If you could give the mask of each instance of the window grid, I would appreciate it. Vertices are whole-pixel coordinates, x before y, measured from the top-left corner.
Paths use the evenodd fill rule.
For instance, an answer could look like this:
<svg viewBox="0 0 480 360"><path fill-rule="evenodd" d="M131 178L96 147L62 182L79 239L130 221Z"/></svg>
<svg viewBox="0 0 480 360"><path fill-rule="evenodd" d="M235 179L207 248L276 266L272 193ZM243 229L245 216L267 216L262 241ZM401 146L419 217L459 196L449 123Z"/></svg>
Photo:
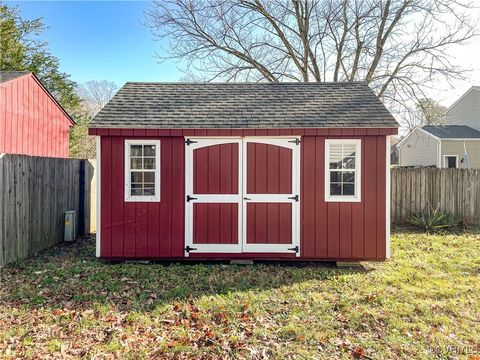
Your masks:
<svg viewBox="0 0 480 360"><path fill-rule="evenodd" d="M125 140L125 201L160 201L160 189L159 184L160 178L159 174L160 166L160 140Z"/></svg>
<svg viewBox="0 0 480 360"><path fill-rule="evenodd" d="M325 197L326 201L360 201L360 188L359 184L360 180L360 167L359 162L361 158L360 154L361 150L360 145L360 140L347 139L345 140L326 140L326 154L325 191Z"/></svg>

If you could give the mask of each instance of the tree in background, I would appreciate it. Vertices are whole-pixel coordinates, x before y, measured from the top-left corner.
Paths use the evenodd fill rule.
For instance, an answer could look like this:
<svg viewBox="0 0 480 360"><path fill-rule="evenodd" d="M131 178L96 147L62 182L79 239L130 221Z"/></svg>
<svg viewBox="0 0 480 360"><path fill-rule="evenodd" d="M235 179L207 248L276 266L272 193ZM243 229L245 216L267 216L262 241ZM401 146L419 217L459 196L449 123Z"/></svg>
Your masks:
<svg viewBox="0 0 480 360"><path fill-rule="evenodd" d="M470 4L459 1L442 0L244 0L202 1L179 0L154 0L146 15L146 22L156 39L169 39L170 47L166 52L159 55L162 59L183 59L187 61L187 72L195 72L210 80L237 81L316 81L366 81L390 109L397 113L403 111L414 112L418 100L427 98L425 91L432 82L441 79L463 79L463 71L452 64L446 50L453 46L463 44L477 35L475 19L469 17Z"/></svg>
<svg viewBox="0 0 480 360"><path fill-rule="evenodd" d="M92 159L96 157L96 146L94 137L88 135L88 125L90 121L97 113L113 96L118 89L117 85L113 82L105 80L98 81L93 79L77 87L77 92L82 101L81 106L74 116L77 122L70 134L70 153L72 157L85 158Z"/></svg>
<svg viewBox="0 0 480 360"><path fill-rule="evenodd" d="M447 109L445 106L443 106L436 101L432 99L426 98L428 99L421 99L417 105L417 109L419 114L420 121L419 121L421 125L445 125L445 113Z"/></svg>
<svg viewBox="0 0 480 360"><path fill-rule="evenodd" d="M59 59L54 56L49 52L48 43L39 40L38 37L46 29L41 18L30 20L23 19L20 15L17 7L10 7L4 4L0 3L0 71L33 71L46 87L55 97L64 108L69 112L77 110L80 104L80 99L75 90L76 84L71 80L69 75L59 70Z"/></svg>
<svg viewBox="0 0 480 360"><path fill-rule="evenodd" d="M445 113L447 108L436 101L432 99L428 98L422 98L424 99L419 99L414 108L410 111L406 111L402 113L403 124L406 130L409 132L415 129L415 127L425 125L444 125L446 121L445 117Z"/></svg>

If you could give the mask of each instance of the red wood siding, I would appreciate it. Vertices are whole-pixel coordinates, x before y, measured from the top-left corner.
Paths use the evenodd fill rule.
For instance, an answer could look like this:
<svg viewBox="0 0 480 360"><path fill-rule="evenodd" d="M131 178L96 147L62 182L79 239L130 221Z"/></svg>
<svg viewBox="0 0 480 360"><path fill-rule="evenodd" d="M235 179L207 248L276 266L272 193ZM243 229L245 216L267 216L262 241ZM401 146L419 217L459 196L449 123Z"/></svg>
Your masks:
<svg viewBox="0 0 480 360"><path fill-rule="evenodd" d="M247 217L246 221L247 227L247 243L258 244L292 244L292 207L290 203L247 203Z"/></svg>
<svg viewBox="0 0 480 360"><path fill-rule="evenodd" d="M301 141L301 185L300 198L301 256L296 258L293 254L207 254L189 253L192 259L266 258L273 259L312 260L383 260L386 255L386 216L385 212L386 194L386 138L384 134L374 135L341 135L343 129L339 129L337 136L303 135ZM161 139L161 201L157 203L124 203L124 190L123 148L125 139L137 138L129 129L121 134L133 134L122 136L101 136L102 169L101 256L107 258L184 258L184 171L185 167L184 152L185 145L183 136L169 136L171 132L157 131L157 135L144 138ZM360 138L362 142L362 185L361 202L351 203L325 203L324 198L324 162L325 138ZM238 209L234 204L195 204L195 243L212 243L217 242L236 243L238 235L236 231ZM256 217L256 221L247 221L247 229L253 242L271 243L276 241L288 244L291 224L290 209L283 209L287 204L257 204L248 205L247 217L256 211L263 212L264 216ZM227 169L238 171L238 165L224 163L222 155L213 155L218 165L211 165L216 169L213 186L228 194L236 185L233 177L220 175ZM265 166L253 167L262 171L277 171L276 161L269 165L265 162ZM266 232L269 222L279 222L283 226L270 233ZM264 185L267 192L269 187L281 189L284 185L273 183ZM191 130L198 135L205 135L207 131ZM232 159L236 150L231 146ZM280 129L278 133L287 133L286 129ZM196 177L203 171L198 167ZM208 187L207 192L216 192ZM231 130L228 134L234 134L236 130ZM268 149L264 157L268 160Z"/></svg>
<svg viewBox="0 0 480 360"><path fill-rule="evenodd" d="M69 129L72 125L68 117L32 75L30 74L0 84L0 153L10 153L52 157L69 157Z"/></svg>
<svg viewBox="0 0 480 360"><path fill-rule="evenodd" d="M194 219L193 230L193 244L238 244L238 204L226 203L196 203L193 207L193 215Z"/></svg>
<svg viewBox="0 0 480 360"><path fill-rule="evenodd" d="M292 151L289 149L268 144L256 143L249 142L247 145L247 194L290 194L292 190Z"/></svg>
<svg viewBox="0 0 480 360"><path fill-rule="evenodd" d="M238 143L214 145L197 149L193 151L193 189L195 194L238 194L238 178L239 174L238 153Z"/></svg>

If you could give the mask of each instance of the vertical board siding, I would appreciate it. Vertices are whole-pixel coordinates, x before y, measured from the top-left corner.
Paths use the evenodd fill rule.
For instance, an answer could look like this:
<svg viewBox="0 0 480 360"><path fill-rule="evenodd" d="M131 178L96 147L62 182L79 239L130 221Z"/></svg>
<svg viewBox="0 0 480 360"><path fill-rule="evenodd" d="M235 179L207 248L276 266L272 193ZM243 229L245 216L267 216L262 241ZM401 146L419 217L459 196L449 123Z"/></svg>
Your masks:
<svg viewBox="0 0 480 360"><path fill-rule="evenodd" d="M92 188L95 184L90 177L86 176L84 182L80 181L81 172L91 174L92 168L88 161L75 159L52 158L7 154L0 154L0 267L12 262L23 259L40 251L63 241L64 237L64 225L65 211L75 209L77 218L76 225L76 232L79 236L88 232L88 220L91 216L90 211ZM80 208L81 201L85 204L83 214ZM79 228L82 221L86 228ZM80 191L81 183L85 188ZM85 220L80 221L82 214ZM84 198L80 199L82 193ZM85 170L81 171L82 166Z"/></svg>
<svg viewBox="0 0 480 360"><path fill-rule="evenodd" d="M32 75L28 75L0 84L0 153L8 153L50 157L58 157L67 158L69 154L69 129L71 125L70 121L65 114L37 82Z"/></svg>
<svg viewBox="0 0 480 360"><path fill-rule="evenodd" d="M194 194L238 194L238 178L239 174L238 153L239 149L236 143L229 144L213 145L193 150L193 155L194 159L193 164L193 188Z"/></svg>
<svg viewBox="0 0 480 360"><path fill-rule="evenodd" d="M247 142L247 193L252 194L290 194L292 191L292 151L289 149L273 145L251 142Z"/></svg>
<svg viewBox="0 0 480 360"><path fill-rule="evenodd" d="M412 215L437 208L442 211L451 213L463 219L467 224L480 225L480 169L448 169L426 168L396 168L391 170L391 222L398 224L406 224Z"/></svg>

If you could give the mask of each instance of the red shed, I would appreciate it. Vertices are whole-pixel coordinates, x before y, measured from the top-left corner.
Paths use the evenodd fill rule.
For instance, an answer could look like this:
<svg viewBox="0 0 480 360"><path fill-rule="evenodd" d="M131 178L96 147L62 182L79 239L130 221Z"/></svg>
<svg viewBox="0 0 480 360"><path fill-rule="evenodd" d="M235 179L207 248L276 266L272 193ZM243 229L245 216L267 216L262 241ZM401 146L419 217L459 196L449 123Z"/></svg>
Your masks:
<svg viewBox="0 0 480 360"><path fill-rule="evenodd" d="M27 155L49 157L69 157L69 128L74 125L74 121L42 84L33 73L24 71L0 71L0 153L26 154Z"/></svg>
<svg viewBox="0 0 480 360"><path fill-rule="evenodd" d="M97 256L108 259L268 259L345 261L382 260L389 256L389 136L397 133L398 124L365 82L336 83L127 83L98 114L90 125L90 134L97 136L97 154L100 183L97 242Z"/></svg>

